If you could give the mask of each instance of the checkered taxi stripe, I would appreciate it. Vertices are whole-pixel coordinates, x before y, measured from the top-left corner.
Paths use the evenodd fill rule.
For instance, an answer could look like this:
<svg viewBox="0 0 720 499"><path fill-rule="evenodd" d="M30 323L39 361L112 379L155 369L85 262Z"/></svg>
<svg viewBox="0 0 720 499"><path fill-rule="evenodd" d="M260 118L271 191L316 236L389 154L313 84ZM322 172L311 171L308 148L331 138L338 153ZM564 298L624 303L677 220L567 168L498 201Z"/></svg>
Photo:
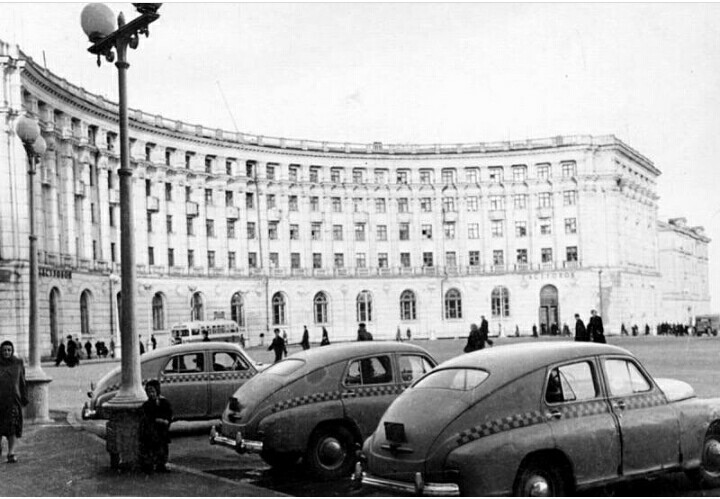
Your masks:
<svg viewBox="0 0 720 499"><path fill-rule="evenodd" d="M465 445L476 440L509 430L541 424L549 420L549 416L540 411L532 411L493 420L460 432L456 437L457 446ZM558 407L562 415L562 419L570 419L586 417L610 412L610 406L605 401L591 401ZM625 403L625 411L653 407L666 404L667 400L661 392L626 397L622 399Z"/></svg>
<svg viewBox="0 0 720 499"><path fill-rule="evenodd" d="M367 386L359 387L348 390L342 390L310 394L281 401L274 404L271 409L273 413L301 406L341 399L351 399L391 395L398 395L404 391L410 384L403 384L399 385L387 385Z"/></svg>
<svg viewBox="0 0 720 499"><path fill-rule="evenodd" d="M188 382L200 382L207 381L208 373L189 373L181 374L161 375L160 380L161 384L174 384ZM228 381L248 379L252 377L253 373L246 371L228 371L226 372L216 372L208 374L210 381ZM100 395L120 389L120 383L116 383L105 388ZM140 383L144 385L149 379L143 379Z"/></svg>

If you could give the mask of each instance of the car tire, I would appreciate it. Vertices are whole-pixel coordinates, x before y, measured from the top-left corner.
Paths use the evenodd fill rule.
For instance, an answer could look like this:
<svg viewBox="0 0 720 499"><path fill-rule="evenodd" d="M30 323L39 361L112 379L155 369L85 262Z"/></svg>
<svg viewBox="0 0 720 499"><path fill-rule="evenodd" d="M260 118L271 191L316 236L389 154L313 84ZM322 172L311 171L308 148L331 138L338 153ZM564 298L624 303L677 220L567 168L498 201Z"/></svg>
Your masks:
<svg viewBox="0 0 720 499"><path fill-rule="evenodd" d="M327 426L316 429L310 439L305 460L307 466L316 477L322 480L330 480L349 476L353 468L355 461L354 451L355 440L351 432L343 426Z"/></svg>
<svg viewBox="0 0 720 499"><path fill-rule="evenodd" d="M567 485L562 473L557 467L553 467L552 464L544 464L537 460L532 460L520 469L516 482L514 493L515 496L565 496L567 493Z"/></svg>
<svg viewBox="0 0 720 499"><path fill-rule="evenodd" d="M705 437L701 453L701 463L699 468L694 470L688 471L687 475L696 485L707 488L715 488L720 487L720 427L716 427L708 431Z"/></svg>
<svg viewBox="0 0 720 499"><path fill-rule="evenodd" d="M273 468L278 468L280 469L289 467L295 465L300 457L295 453L286 453L267 450L262 450L261 457L265 462Z"/></svg>

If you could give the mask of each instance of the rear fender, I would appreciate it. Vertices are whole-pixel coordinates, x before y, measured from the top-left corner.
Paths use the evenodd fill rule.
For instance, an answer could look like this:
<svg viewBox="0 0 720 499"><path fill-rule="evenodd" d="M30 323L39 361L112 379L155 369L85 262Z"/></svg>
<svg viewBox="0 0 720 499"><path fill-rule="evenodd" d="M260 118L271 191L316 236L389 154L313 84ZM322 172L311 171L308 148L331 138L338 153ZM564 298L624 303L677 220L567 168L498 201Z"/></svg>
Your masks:
<svg viewBox="0 0 720 499"><path fill-rule="evenodd" d="M343 415L342 404L338 401L328 401L282 410L269 414L263 418L258 427L259 433L263 435L263 444L266 449L279 452L305 452L310 436L319 423L328 420L341 420Z"/></svg>

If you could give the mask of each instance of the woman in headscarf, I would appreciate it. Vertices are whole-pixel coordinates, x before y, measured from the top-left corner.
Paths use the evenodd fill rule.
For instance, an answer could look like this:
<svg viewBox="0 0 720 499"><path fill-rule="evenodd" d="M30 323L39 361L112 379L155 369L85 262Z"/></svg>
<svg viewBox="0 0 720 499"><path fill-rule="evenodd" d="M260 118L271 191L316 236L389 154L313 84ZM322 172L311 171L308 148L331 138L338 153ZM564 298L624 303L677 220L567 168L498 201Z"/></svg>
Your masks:
<svg viewBox="0 0 720 499"><path fill-rule="evenodd" d="M8 450L7 463L13 463L18 462L13 450L17 439L21 438L23 426L22 407L28 404L24 365L22 360L14 355L14 344L9 341L5 341L0 344L0 454L2 450L2 436L8 440Z"/></svg>
<svg viewBox="0 0 720 499"><path fill-rule="evenodd" d="M168 472L166 465L168 459L170 438L169 431L173 416L171 404L166 398L161 396L160 384L158 380L152 379L145 384L145 389L148 399L141 407L142 415L140 433L140 455L141 467L147 472L157 471Z"/></svg>

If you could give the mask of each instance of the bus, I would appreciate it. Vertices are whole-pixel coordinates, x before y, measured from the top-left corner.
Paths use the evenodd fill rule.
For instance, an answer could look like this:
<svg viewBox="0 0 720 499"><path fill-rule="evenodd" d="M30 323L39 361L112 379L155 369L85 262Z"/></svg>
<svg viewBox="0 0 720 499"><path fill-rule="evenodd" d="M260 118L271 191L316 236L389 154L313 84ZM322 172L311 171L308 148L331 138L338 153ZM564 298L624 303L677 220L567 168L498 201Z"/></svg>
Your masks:
<svg viewBox="0 0 720 499"><path fill-rule="evenodd" d="M236 343L241 343L241 333L239 327L235 321L220 319L219 320L201 321L191 321L174 325L171 329L171 338L172 344L176 344L202 341L204 337L204 332L208 332L208 339L211 341L222 341Z"/></svg>
<svg viewBox="0 0 720 499"><path fill-rule="evenodd" d="M707 314L695 316L695 334L698 336L705 334L717 336L720 325L720 314Z"/></svg>

